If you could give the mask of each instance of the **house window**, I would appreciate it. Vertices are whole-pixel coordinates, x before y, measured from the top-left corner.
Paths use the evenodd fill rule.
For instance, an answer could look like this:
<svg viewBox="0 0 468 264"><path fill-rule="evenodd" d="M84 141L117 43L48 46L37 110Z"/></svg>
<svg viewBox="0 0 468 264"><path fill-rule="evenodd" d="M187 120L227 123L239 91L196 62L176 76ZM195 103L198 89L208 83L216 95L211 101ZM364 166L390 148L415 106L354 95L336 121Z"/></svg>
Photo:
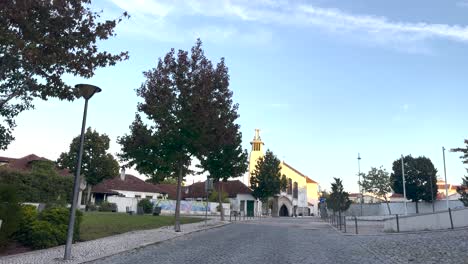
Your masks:
<svg viewBox="0 0 468 264"><path fill-rule="evenodd" d="M240 211L244 211L245 204L245 200L241 200L240 203Z"/></svg>
<svg viewBox="0 0 468 264"><path fill-rule="evenodd" d="M141 195L135 195L135 198L141 198Z"/></svg>
<svg viewBox="0 0 468 264"><path fill-rule="evenodd" d="M146 198L149 199L153 199L153 196L148 196L147 194Z"/></svg>

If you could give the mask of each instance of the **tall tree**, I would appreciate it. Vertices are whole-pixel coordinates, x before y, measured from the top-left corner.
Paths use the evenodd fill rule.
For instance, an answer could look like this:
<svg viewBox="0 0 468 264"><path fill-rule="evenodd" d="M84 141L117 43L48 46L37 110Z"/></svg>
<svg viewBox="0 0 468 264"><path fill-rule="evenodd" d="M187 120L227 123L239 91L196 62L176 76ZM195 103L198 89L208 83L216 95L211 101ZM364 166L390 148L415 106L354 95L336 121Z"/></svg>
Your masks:
<svg viewBox="0 0 468 264"><path fill-rule="evenodd" d="M363 189L367 192L371 193L378 197L382 199L386 202L389 214L391 214L391 210L389 205L389 201L387 195L392 192L391 186L390 175L382 166L378 169L373 166L367 174L363 174L361 185Z"/></svg>
<svg viewBox="0 0 468 264"><path fill-rule="evenodd" d="M76 96L71 86L65 83L63 77L66 73L87 78L92 77L97 68L112 65L119 61L128 59L128 53L124 52L114 55L105 51L98 51L97 42L115 36L114 28L124 17L128 17L126 11L119 19L100 21L101 12L93 12L90 7L91 0L62 0L60 1L0 1L0 116L4 119L0 123L0 149L5 149L13 139L12 131L16 125L15 118L22 111L33 108L33 99L38 98L46 100L52 97L69 100L73 100Z"/></svg>
<svg viewBox="0 0 468 264"><path fill-rule="evenodd" d="M327 207L331 209L335 212L339 212L340 213L347 210L350 206L351 202L349 198L349 193L345 191L342 182L343 181L339 178L334 178L335 182L331 183L331 192L327 201Z"/></svg>
<svg viewBox="0 0 468 264"><path fill-rule="evenodd" d="M250 179L250 183L253 194L254 197L259 199L265 205L269 198L280 193L281 189L286 188L282 185L281 176L282 178L281 171L280 160L276 157L272 151L267 150L264 156L258 159L255 169Z"/></svg>
<svg viewBox="0 0 468 264"><path fill-rule="evenodd" d="M221 209L221 220L224 220L224 209L222 206L222 199L221 195L224 182L230 178L234 178L242 176L248 168L247 161L248 156L247 151L242 149L242 135L240 131L240 127L236 122L238 116L238 104L233 103L232 97L233 93L229 88L229 78L228 69L223 58L221 58L220 62L214 67L211 62L207 59L201 49L196 49L191 51L201 58L200 69L200 77L195 80L200 88L197 92L203 100L193 101L195 114L204 117L196 120L200 123L194 127L201 127L202 131L200 140L198 141L197 152L196 156L200 162L200 167L203 172L207 171L214 182L218 182L219 205Z"/></svg>
<svg viewBox="0 0 468 264"><path fill-rule="evenodd" d="M460 195L461 196L459 200L463 202L464 206L468 207L468 176L465 176L462 180L462 185L459 187L457 187L457 191ZM465 139L464 142L467 146L464 148L459 148L451 149L452 152L461 152L463 156L459 156L464 164L468 164L468 139Z"/></svg>
<svg viewBox="0 0 468 264"><path fill-rule="evenodd" d="M437 171L429 158L421 156L421 157L414 158L410 155L403 157L404 165L406 193L407 199L409 199L416 203L416 212L419 213L418 202L422 200L424 201L431 202L437 196L437 179L436 177ZM393 162L391 177L391 187L395 193L403 194L402 168L401 163L401 159L398 159Z"/></svg>
<svg viewBox="0 0 468 264"><path fill-rule="evenodd" d="M189 167L193 158L199 158L209 150L207 140L213 140L212 135L220 135L212 131L213 117L209 116L215 111L209 108L214 105L210 100L215 97L211 94L212 88L207 87L213 84L215 76L211 63L205 56L202 49L202 44L199 39L190 53L180 50L176 55L173 48L163 59L160 59L156 68L144 73L146 80L136 93L144 99L138 106L138 113L133 123L130 127L130 134L119 138L118 142L122 145L122 153L118 156L130 166L134 166L139 172L159 181L163 180L167 177L178 178L175 230L180 232L180 209L181 183L186 174L190 172ZM144 114L149 124L144 123L139 113ZM220 104L226 102L221 99Z"/></svg>
<svg viewBox="0 0 468 264"><path fill-rule="evenodd" d="M105 134L99 134L96 130L92 130L90 127L86 130L83 150L81 174L84 175L87 185L87 189L86 204L89 204L91 196L91 188L101 182L105 179L117 176L119 172L119 165L115 158L111 154L107 152L110 146L110 138ZM57 163L60 168L65 168L75 173L77 168L76 165L80 142L80 136L76 136L71 143L68 152L63 152L58 159Z"/></svg>

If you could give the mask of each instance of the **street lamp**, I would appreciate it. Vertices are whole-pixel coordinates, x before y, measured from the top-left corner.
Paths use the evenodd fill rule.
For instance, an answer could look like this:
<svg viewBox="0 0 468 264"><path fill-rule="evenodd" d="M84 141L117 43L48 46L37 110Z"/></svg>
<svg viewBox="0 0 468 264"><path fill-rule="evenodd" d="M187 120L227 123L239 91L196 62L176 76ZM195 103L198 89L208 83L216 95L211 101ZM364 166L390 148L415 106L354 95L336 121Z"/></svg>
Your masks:
<svg viewBox="0 0 468 264"><path fill-rule="evenodd" d="M405 215L407 215L407 205L406 190L406 186L404 170L404 158L402 154L401 156L402 172L403 189L404 203L405 211Z"/></svg>
<svg viewBox="0 0 468 264"><path fill-rule="evenodd" d="M82 124L79 153L78 152L76 172L74 178L73 197L72 204L70 210L69 222L68 226L66 243L64 256L64 260L71 260L71 250L76 212L80 182L80 174L82 158L84 140L85 132L88 101L95 93L101 92L100 88L96 86L87 84L79 84L74 87L78 90L80 97L84 97L85 103Z"/></svg>
<svg viewBox="0 0 468 264"><path fill-rule="evenodd" d="M360 201L360 207L361 217L363 214L363 197L361 183L360 166L360 159L361 161L360 153L358 153L358 171L359 185Z"/></svg>
<svg viewBox="0 0 468 264"><path fill-rule="evenodd" d="M449 205L448 188L448 184L446 175L446 171L445 154L445 147L442 147L443 153L444 172L445 182L446 201L447 206L447 210L449 210Z"/></svg>

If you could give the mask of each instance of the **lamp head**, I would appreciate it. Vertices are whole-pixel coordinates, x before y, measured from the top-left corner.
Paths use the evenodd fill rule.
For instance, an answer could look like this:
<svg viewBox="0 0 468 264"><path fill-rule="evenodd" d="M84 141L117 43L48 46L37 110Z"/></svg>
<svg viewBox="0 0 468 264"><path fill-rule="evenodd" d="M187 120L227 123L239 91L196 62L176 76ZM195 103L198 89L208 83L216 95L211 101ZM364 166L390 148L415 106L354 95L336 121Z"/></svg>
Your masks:
<svg viewBox="0 0 468 264"><path fill-rule="evenodd" d="M93 85L87 84L78 84L74 87L78 90L78 94L87 100L91 98L95 93L98 93L102 91L99 87Z"/></svg>

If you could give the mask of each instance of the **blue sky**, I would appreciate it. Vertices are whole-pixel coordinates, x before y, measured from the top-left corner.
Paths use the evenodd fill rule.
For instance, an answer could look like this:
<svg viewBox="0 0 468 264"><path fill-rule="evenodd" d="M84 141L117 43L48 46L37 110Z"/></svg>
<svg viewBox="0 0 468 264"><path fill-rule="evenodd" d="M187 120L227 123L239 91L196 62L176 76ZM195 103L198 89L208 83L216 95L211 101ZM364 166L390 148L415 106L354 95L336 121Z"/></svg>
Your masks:
<svg viewBox="0 0 468 264"><path fill-rule="evenodd" d="M245 148L249 149L255 128L262 129L261 135L267 147L291 165L319 182L323 188L329 189L333 177L341 177L349 191L357 191L357 152L362 153L361 170L367 171L373 166L382 165L390 171L392 162L402 154L425 155L431 159L443 178L442 148L461 147L468 134L466 99L468 80L468 1L336 1L328 0L306 1L284 1L262 0L254 1L190 0L170 1L148 0L133 1L121 0L106 0L93 3L92 8L105 11L103 17L116 18L124 11L128 11L132 17L118 25L116 37L99 44L101 48L114 52L129 50L130 59L113 67L99 70L91 80L74 77L65 78L71 84L86 82L100 86L104 90L90 101L88 125L112 137L111 151L116 154L120 149L115 138L128 132L128 127L133 120L138 100L134 90L144 81L142 72L156 66L157 59L167 53L171 48L188 50L199 36L203 40L206 55L214 61L224 56L229 68L234 99L240 106L240 120ZM55 160L62 151L67 151L70 140L80 132L83 101L65 102L50 100L45 102L37 101L35 110L22 113L17 119L16 140L2 155L18 157L31 152ZM458 154L447 152L446 156L448 181L458 185L466 172Z"/></svg>

